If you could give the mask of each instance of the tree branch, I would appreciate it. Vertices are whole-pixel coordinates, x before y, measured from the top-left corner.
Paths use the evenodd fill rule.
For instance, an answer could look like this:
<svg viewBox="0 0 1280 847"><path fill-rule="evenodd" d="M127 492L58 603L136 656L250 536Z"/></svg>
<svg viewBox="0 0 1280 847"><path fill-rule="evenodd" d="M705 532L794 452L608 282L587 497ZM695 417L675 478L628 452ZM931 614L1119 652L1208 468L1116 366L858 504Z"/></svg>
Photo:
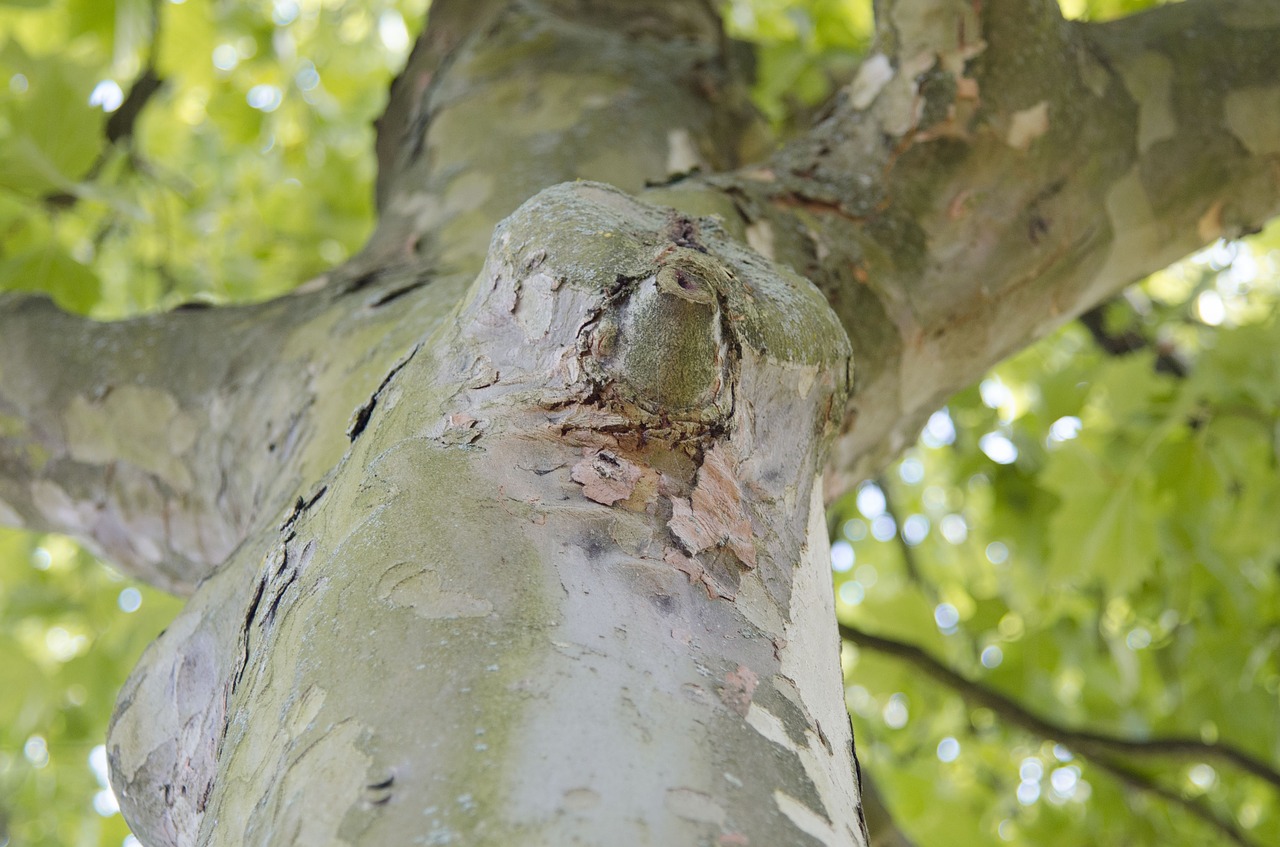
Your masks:
<svg viewBox="0 0 1280 847"><path fill-rule="evenodd" d="M990 709L1009 724L1039 736L1055 740L1092 758L1120 753L1148 756L1177 756L1209 758L1231 765L1280 789L1280 771L1232 745L1191 738L1161 737L1139 740L1073 729L1054 724L1036 715L1006 696L962 676L917 646L870 634L842 622L839 626L841 636L861 647L901 659L954 691L968 702Z"/></svg>
<svg viewBox="0 0 1280 847"><path fill-rule="evenodd" d="M344 283L254 306L190 309L113 323L100 323L59 311L42 296L0 295L0 524L71 534L127 573L166 590L187 594L256 526L275 521L298 492L316 484L346 450L345 428L354 410L367 406L389 368L420 338L442 322L469 277L442 277L428 287L419 274L392 271ZM400 299L403 292L420 290L417 297Z"/></svg>
<svg viewBox="0 0 1280 847"><path fill-rule="evenodd" d="M902 525L901 515L896 507L896 497L892 490L889 479L882 474L875 480L885 499L885 511L893 520L898 529L894 537L904 564L904 568L908 579L912 582L926 595L936 599L936 592L933 586L924 580L915 550L906 540L901 531Z"/></svg>
<svg viewBox="0 0 1280 847"><path fill-rule="evenodd" d="M1062 21L1054 4L1037 0L996 0L980 5L905 1L881 5L880 41L854 81L842 91L824 120L760 166L667 188L661 202L711 205L706 196L719 193L722 209L758 251L789 264L819 285L844 323L854 345L857 384L829 488L832 493L873 475L913 440L929 414L990 366L1143 276L1213 240L1255 230L1280 211L1280 138L1265 120L1280 103L1280 32L1265 0L1181 3L1102 25Z"/></svg>
<svg viewBox="0 0 1280 847"><path fill-rule="evenodd" d="M106 124L106 138L109 144L114 144L133 135L135 124L149 100L159 91L163 84L154 67L148 65L134 82L119 108L111 115Z"/></svg>
<svg viewBox="0 0 1280 847"><path fill-rule="evenodd" d="M1152 342L1138 329L1131 327L1118 332L1110 330L1107 325L1107 313L1112 304L1124 299L1118 298L1090 309L1080 316L1079 321L1089 333L1100 350L1109 356L1118 357L1149 348ZM1162 344L1158 347L1155 364L1155 371L1181 378L1189 375L1189 366L1171 345Z"/></svg>
<svg viewBox="0 0 1280 847"><path fill-rule="evenodd" d="M1094 756L1089 759L1094 765L1122 783L1143 792L1152 794L1168 802L1181 807L1216 830L1231 841L1241 847L1254 847L1254 844L1234 822L1223 819L1201 804L1156 782L1150 778L1118 762L1111 760L1104 756Z"/></svg>
<svg viewBox="0 0 1280 847"><path fill-rule="evenodd" d="M135 79L119 108L108 119L104 127L105 147L98 154L83 178L83 183L96 180L108 160L108 156L117 143L132 137L136 123L146 105L165 83L157 74L158 45L161 36L160 13L161 0L151 0L150 7L151 39L145 66ZM52 209L60 209L72 206L80 199L75 193L54 192L44 196L43 202Z"/></svg>
<svg viewBox="0 0 1280 847"><path fill-rule="evenodd" d="M602 0L488 0L483 4L445 0L432 6L432 24L394 88L388 114L379 122L380 226L362 254L286 299L262 306L182 312L106 326L54 312L48 305L24 298L0 299L0 522L72 533L135 575L176 592L189 590L258 522L270 521L286 505L282 497L317 484L346 448L347 419L357 407L371 412L379 386L399 359L445 319L479 269L496 222L545 186L582 177L602 178L634 190L677 169L732 167L757 124L711 5L670 1L626 6Z"/></svg>
<svg viewBox="0 0 1280 847"><path fill-rule="evenodd" d="M860 783L862 804L871 840L869 847L915 847L914 843L901 829L891 815L873 780L868 777L864 772Z"/></svg>

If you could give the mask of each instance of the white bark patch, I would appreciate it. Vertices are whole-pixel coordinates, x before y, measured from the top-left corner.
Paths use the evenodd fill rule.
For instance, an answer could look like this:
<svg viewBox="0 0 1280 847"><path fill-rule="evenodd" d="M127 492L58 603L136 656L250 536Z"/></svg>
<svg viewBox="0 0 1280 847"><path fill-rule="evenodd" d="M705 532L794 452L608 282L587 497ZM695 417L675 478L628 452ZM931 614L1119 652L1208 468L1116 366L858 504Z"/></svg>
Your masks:
<svg viewBox="0 0 1280 847"><path fill-rule="evenodd" d="M909 0L896 3L891 7L889 16L897 33L900 55L917 57L927 55L931 66L935 56L945 69L955 73L955 62L963 63L962 56L978 54L985 46L980 40L965 42L964 37L975 38L983 30L975 4L961 0L949 0L943 3L936 0Z"/></svg>
<svg viewBox="0 0 1280 847"><path fill-rule="evenodd" d="M644 471L636 464L610 450L600 450L586 457L575 465L571 472L571 478L583 486L584 496L596 502L609 506L620 500L625 500L631 496Z"/></svg>
<svg viewBox="0 0 1280 847"><path fill-rule="evenodd" d="M860 843L852 838L849 833L842 832L821 816L793 797L777 789L773 795L780 811L790 819L798 828L828 847L854 847Z"/></svg>
<svg viewBox="0 0 1280 847"><path fill-rule="evenodd" d="M1144 52L1121 68L1121 75L1126 87L1139 106L1138 147L1140 152L1144 153L1157 142L1174 137L1177 132L1177 124L1172 101L1174 68L1172 62L1166 57L1156 52Z"/></svg>
<svg viewBox="0 0 1280 847"><path fill-rule="evenodd" d="M830 579L830 558L820 477L812 483L807 544L794 582L784 643L780 647L782 679L775 680L775 688L791 698L797 698L815 727L806 731L806 746L795 745L777 719L753 703L746 720L768 738L796 753L823 804L822 814L785 795L774 793L781 811L805 831L829 845L865 847L856 811L858 795L851 756L852 740L844 698L838 633L835 627L834 599Z"/></svg>
<svg viewBox="0 0 1280 847"><path fill-rule="evenodd" d="M870 106L894 75L892 64L886 55L878 53L863 62L849 88L850 102L853 107L860 110Z"/></svg>
<svg viewBox="0 0 1280 847"><path fill-rule="evenodd" d="M300 736L311 727L312 723L318 715L325 700L325 691L317 685L311 685L292 704L287 724L290 734L295 738Z"/></svg>
<svg viewBox="0 0 1280 847"><path fill-rule="evenodd" d="M1113 241L1103 267L1094 277L1101 284L1110 284L1119 279L1137 279L1146 273L1145 257L1159 254L1165 243L1142 183L1137 165L1116 183L1107 194L1104 205L1113 230Z"/></svg>
<svg viewBox="0 0 1280 847"><path fill-rule="evenodd" d="M348 840L339 836L339 829L349 809L357 802L365 785L364 777L372 761L370 756L360 751L359 745L366 730L354 722L343 722L306 747L296 759L289 763L283 777L281 789L280 817L271 823L275 832L292 833L291 842L297 844L349 844Z"/></svg>
<svg viewBox="0 0 1280 847"><path fill-rule="evenodd" d="M772 226L767 220L761 219L746 227L745 234L749 246L758 253L771 261L775 259L774 235Z"/></svg>
<svg viewBox="0 0 1280 847"><path fill-rule="evenodd" d="M933 52L924 52L907 59L901 60L896 75L887 85L877 102L876 111L885 132L896 138L901 138L917 126L924 109L924 99L919 96L919 89L916 78L934 66L938 59Z"/></svg>
<svg viewBox="0 0 1280 847"><path fill-rule="evenodd" d="M819 373L818 366L811 366L809 367L794 367L790 369L793 373L798 394L802 398L807 397L816 381Z"/></svg>
<svg viewBox="0 0 1280 847"><path fill-rule="evenodd" d="M747 723L761 735L771 741L790 750L795 749L781 720L766 709L754 703L746 716Z"/></svg>
<svg viewBox="0 0 1280 847"><path fill-rule="evenodd" d="M1049 128L1049 105L1047 101L1041 101L1030 108L1016 112L1011 117L1009 126L1006 136L1006 142L1009 146L1022 151L1028 150L1033 141L1045 134Z"/></svg>
<svg viewBox="0 0 1280 847"><path fill-rule="evenodd" d="M415 614L428 619L455 619L487 616L493 612L493 603L487 599L445 590L440 574L415 563L405 562L393 566L387 570L379 581L376 589L378 597L394 606L411 608Z"/></svg>
<svg viewBox="0 0 1280 847"><path fill-rule="evenodd" d="M702 161L693 142L691 134L686 128L680 127L669 130L667 135L668 147L668 153L666 166L668 173L673 174L685 173L701 166Z"/></svg>
<svg viewBox="0 0 1280 847"><path fill-rule="evenodd" d="M665 806L671 812L681 818L699 823L711 824L723 828L727 816L724 807L714 798L706 793L689 788L668 789L665 796Z"/></svg>
<svg viewBox="0 0 1280 847"><path fill-rule="evenodd" d="M1214 201L1210 206L1200 217L1197 222L1197 233L1200 239L1207 242L1222 236L1224 229L1222 213L1226 202L1221 198Z"/></svg>
<svg viewBox="0 0 1280 847"><path fill-rule="evenodd" d="M33 504L50 524L66 527L79 527L87 530L96 524L98 508L93 501L76 501L67 492L54 482L44 479L38 479L32 483L31 488ZM158 557L149 561L159 561Z"/></svg>
<svg viewBox="0 0 1280 847"><path fill-rule="evenodd" d="M707 453L698 471L691 499L672 497L673 516L667 525L689 553L694 555L713 546L728 546L744 566L752 568L757 564L751 521L742 504L742 494L736 479L736 460L727 446L718 445Z"/></svg>
<svg viewBox="0 0 1280 847"><path fill-rule="evenodd" d="M772 638L781 639L785 627L785 623L774 599L768 592L757 572L753 571L743 575L737 593L736 606L751 623Z"/></svg>
<svg viewBox="0 0 1280 847"><path fill-rule="evenodd" d="M1225 103L1225 117L1228 128L1253 155L1280 154L1280 87L1248 87L1229 93Z"/></svg>

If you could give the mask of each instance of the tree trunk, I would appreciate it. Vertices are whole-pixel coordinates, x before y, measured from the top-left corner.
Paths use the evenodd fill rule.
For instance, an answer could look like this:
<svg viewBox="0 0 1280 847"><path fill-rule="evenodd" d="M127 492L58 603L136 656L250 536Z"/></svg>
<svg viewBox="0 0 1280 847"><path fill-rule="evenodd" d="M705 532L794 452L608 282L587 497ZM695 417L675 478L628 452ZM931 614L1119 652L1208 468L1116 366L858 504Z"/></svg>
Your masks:
<svg viewBox="0 0 1280 847"><path fill-rule="evenodd" d="M1267 2L1188 3L1106 26L1070 25L1039 0L882 2L875 51L813 130L753 165L767 136L745 102L746 71L706 3L603 0L439 0L379 125L379 228L360 257L274 303L89 326L30 298L0 300L0 519L74 533L151 582L192 595L187 608L145 656L121 696L108 742L114 787L143 844L553 844L866 845L856 764L843 696L822 497L872 473L908 443L925 414L995 361L1197 244L1254 226L1280 210L1280 138L1254 105L1276 102L1280 24Z"/></svg>
<svg viewBox="0 0 1280 847"><path fill-rule="evenodd" d="M857 796L828 571L819 456L845 388L847 349L835 317L808 282L771 269L710 227L643 205L603 185L584 183L544 191L499 227L488 261L458 312L393 369L371 405L348 428L354 444L336 468L280 526L252 539L205 586L145 660L125 692L110 744L121 800L152 844L202 844L357 843L702 843L861 843Z"/></svg>

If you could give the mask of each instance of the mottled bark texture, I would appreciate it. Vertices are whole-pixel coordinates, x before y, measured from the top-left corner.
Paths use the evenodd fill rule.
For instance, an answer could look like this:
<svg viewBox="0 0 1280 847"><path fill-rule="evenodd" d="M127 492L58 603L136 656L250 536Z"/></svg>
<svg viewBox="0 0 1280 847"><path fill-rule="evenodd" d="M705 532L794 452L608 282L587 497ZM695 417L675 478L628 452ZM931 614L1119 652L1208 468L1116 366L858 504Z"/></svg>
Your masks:
<svg viewBox="0 0 1280 847"><path fill-rule="evenodd" d="M745 98L747 69L707 3L604 0L439 0L379 125L378 231L354 261L270 304L178 312L103 326L57 312L39 298L0 298L0 521L75 534L133 573L192 599L142 661L121 696L107 748L124 813L145 844L573 844L864 845L866 840L841 684L821 496L873 473L911 440L925 415L990 365L1143 274L1212 239L1256 228L1280 207L1280 16L1271 0L1187 2L1107 25L1070 24L1042 0L899 0L877 4L877 45L813 129L771 153Z"/></svg>

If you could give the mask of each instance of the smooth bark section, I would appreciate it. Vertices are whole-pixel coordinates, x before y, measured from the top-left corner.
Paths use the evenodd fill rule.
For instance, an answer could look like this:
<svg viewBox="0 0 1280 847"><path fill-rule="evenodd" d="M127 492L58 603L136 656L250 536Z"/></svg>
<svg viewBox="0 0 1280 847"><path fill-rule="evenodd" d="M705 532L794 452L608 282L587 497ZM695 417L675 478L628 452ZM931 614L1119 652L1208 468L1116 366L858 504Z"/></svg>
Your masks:
<svg viewBox="0 0 1280 847"><path fill-rule="evenodd" d="M139 667L121 702L109 743L114 781L127 817L151 847L163 845L392 844L420 837L474 845L580 843L865 845L839 661L819 472L847 384L848 348L837 320L813 286L740 247L709 219L680 218L601 185L581 183L542 192L498 229L487 263L459 312L386 380L380 402L323 488L272 537L257 537L205 586ZM678 368L644 354L654 346L701 352ZM179 715L178 724L149 722L157 712Z"/></svg>
<svg viewBox="0 0 1280 847"><path fill-rule="evenodd" d="M105 325L58 311L44 298L20 296L0 299L0 516L7 524L71 534L128 572L170 589L188 589L235 546L248 504L237 500L233 484L234 465L223 452L264 440L273 446L265 454L292 452L287 409L271 410L263 391L279 352L278 338L289 315L280 305L248 310L196 310ZM251 433L242 427L254 399L262 404L264 426ZM285 412L276 428L268 424L274 413Z"/></svg>

